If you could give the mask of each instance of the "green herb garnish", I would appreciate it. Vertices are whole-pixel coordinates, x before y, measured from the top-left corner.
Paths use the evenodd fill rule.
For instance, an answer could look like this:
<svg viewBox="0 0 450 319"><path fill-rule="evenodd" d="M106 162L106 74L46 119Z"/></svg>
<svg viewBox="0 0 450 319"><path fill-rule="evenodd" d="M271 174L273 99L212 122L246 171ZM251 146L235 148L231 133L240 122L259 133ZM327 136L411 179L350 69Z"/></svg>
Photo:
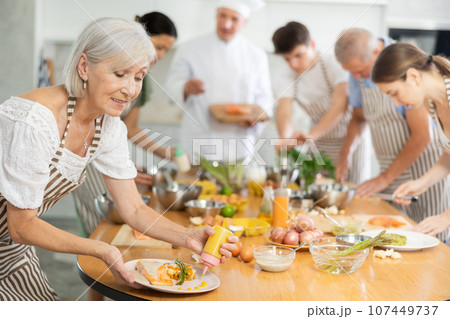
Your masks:
<svg viewBox="0 0 450 319"><path fill-rule="evenodd" d="M175 262L180 268L180 274L179 278L180 280L175 284L178 285L182 285L184 283L186 276L186 267L184 263L182 262L177 258L176 257Z"/></svg>

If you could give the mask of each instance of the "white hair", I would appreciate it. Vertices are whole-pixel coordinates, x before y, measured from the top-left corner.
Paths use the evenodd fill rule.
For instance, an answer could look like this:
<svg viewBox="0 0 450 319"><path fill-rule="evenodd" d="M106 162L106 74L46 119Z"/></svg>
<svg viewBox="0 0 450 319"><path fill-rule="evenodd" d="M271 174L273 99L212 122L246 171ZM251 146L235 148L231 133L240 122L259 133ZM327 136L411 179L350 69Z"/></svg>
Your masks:
<svg viewBox="0 0 450 319"><path fill-rule="evenodd" d="M360 28L352 28L340 34L340 36L335 45L335 54L336 58L341 64L345 64L351 60L357 58L364 62L368 61L372 56L373 52L376 48L378 43L376 38L370 31Z"/></svg>
<svg viewBox="0 0 450 319"><path fill-rule="evenodd" d="M149 66L156 58L156 51L148 35L142 25L136 22L118 18L102 18L90 23L83 31L74 45L64 68L65 82L65 86L70 96L77 97L84 97L83 81L78 72L78 65L81 55L85 52L88 62L96 64L109 59L118 57L115 62L117 69L126 69L144 60L148 60Z"/></svg>

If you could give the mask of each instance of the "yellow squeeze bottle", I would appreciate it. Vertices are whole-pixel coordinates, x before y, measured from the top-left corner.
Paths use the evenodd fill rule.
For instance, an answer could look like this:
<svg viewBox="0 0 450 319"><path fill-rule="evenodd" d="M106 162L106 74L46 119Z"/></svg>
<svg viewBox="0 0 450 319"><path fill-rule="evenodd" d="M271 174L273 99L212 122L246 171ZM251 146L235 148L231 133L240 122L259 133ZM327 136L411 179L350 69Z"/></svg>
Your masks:
<svg viewBox="0 0 450 319"><path fill-rule="evenodd" d="M204 247L200 257L205 265L205 267L203 271L202 276L206 274L208 267L218 266L220 262L222 256L219 252L220 247L222 243L227 242L227 238L233 235L232 232L220 226L214 226L215 234L209 237Z"/></svg>

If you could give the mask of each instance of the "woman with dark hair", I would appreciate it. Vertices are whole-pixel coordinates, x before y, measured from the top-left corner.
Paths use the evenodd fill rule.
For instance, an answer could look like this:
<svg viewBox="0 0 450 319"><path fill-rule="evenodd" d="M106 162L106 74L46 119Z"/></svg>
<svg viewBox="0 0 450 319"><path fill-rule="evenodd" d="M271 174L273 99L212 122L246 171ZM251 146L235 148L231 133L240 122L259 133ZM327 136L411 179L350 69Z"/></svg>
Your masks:
<svg viewBox="0 0 450 319"><path fill-rule="evenodd" d="M392 97L395 103L417 108L425 106L437 126L437 143L443 149L443 153L436 163L428 172L418 179L401 184L394 193L398 197L409 195L414 196L422 194L428 188L447 176L450 172L450 61L445 57L429 55L412 44L399 42L384 49L380 54L373 68L372 78L382 92ZM416 226L415 230L432 235L439 234L442 240L448 242L450 234L450 207L440 215L428 216ZM449 198L449 188L447 183L446 194L442 194L443 198ZM396 200L400 204L409 204L409 201Z"/></svg>
<svg viewBox="0 0 450 319"><path fill-rule="evenodd" d="M94 198L102 194L108 193L107 189L101 174L93 165L86 166L86 182L75 190L72 194L74 199L77 213L81 221L81 231L85 237L89 237L103 217L97 211L94 202ZM152 152L162 158L173 159L173 155L174 149L161 147L146 135L142 128L139 127L138 123L141 109L149 100L151 93L151 79L147 72L142 83L142 90L139 96L134 100L133 104L123 111L120 117L126 126L128 138L139 136L143 136L132 143L138 144L145 150ZM177 32L174 23L164 14L157 12L152 12L144 15L142 17L136 16L135 21L140 23L148 34L156 52L156 61L162 59L166 53L172 46L176 40L177 36ZM153 182L152 176L148 175L144 167L142 171L138 170L135 180L136 184L146 187L152 186ZM90 295L90 300L101 300L102 296L91 290Z"/></svg>

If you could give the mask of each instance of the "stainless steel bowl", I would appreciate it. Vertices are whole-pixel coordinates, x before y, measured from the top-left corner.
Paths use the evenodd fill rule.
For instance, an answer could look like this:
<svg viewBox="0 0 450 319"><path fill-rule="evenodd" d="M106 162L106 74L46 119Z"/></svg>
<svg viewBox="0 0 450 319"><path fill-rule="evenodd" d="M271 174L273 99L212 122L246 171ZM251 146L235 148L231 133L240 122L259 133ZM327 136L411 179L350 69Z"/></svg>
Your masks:
<svg viewBox="0 0 450 319"><path fill-rule="evenodd" d="M153 185L163 184L167 184L166 177L165 179L164 172L167 170L169 170L170 175L174 181L176 178L177 172L177 168L162 167L160 168L154 168L147 172L149 175L153 176Z"/></svg>
<svg viewBox="0 0 450 319"><path fill-rule="evenodd" d="M195 217L199 216L203 217L209 215L214 217L215 216L220 213L221 209L227 205L223 202L210 200L191 200L187 202L186 202L185 206L190 215L190 216Z"/></svg>
<svg viewBox="0 0 450 319"><path fill-rule="evenodd" d="M336 241L341 244L349 244L353 245L355 244L371 238L371 237L365 235L353 234L345 234L341 235L337 235L336 237Z"/></svg>
<svg viewBox="0 0 450 319"><path fill-rule="evenodd" d="M176 192L172 192L167 190L167 184L160 184L153 187L153 191L160 204L166 209L180 211L185 209L185 203L193 199L197 199L201 192L202 187L198 185L184 184L178 184L179 188Z"/></svg>
<svg viewBox="0 0 450 319"><path fill-rule="evenodd" d="M111 197L108 194L99 195L94 198L94 202L97 212L108 220L114 223L119 224L123 224L125 223L119 213ZM141 197L147 206L150 204L151 198L150 196L141 194Z"/></svg>
<svg viewBox="0 0 450 319"><path fill-rule="evenodd" d="M336 183L329 183L325 184L311 184L308 188L308 192L312 197L314 201L318 201L317 205L324 208L335 205L339 209L343 209L350 203L353 198L355 194L356 189L347 185Z"/></svg>

